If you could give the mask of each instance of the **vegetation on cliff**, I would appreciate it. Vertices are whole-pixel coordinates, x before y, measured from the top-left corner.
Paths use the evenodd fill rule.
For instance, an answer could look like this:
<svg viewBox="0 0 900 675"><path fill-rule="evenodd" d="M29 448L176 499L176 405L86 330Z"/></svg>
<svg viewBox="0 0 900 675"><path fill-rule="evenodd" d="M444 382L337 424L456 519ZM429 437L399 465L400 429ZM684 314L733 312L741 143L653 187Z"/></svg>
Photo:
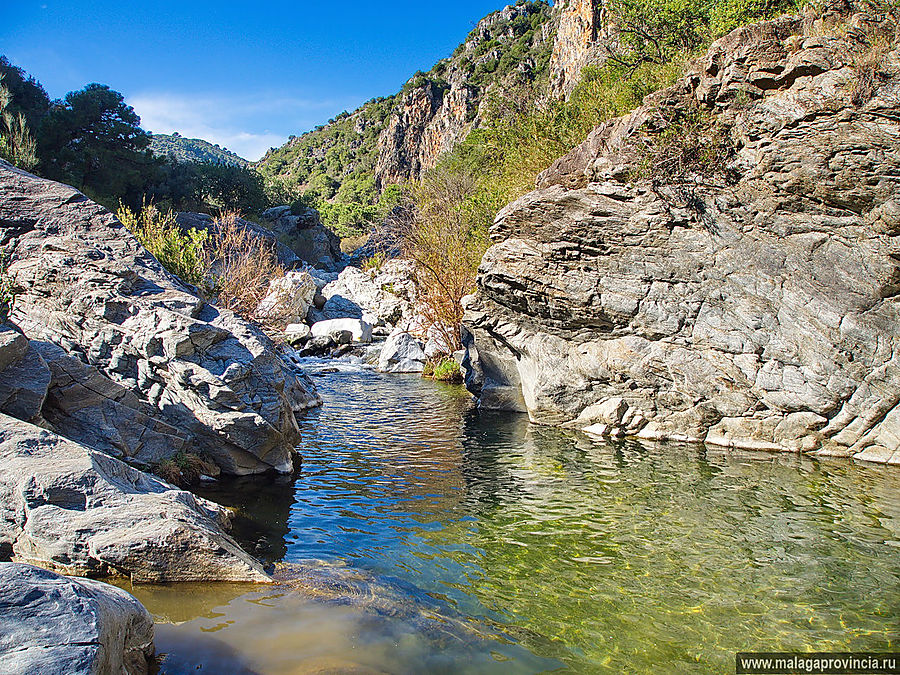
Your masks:
<svg viewBox="0 0 900 675"><path fill-rule="evenodd" d="M324 125L298 137L292 137L285 146L269 151L258 165L271 192L279 194L286 204L299 200L320 210L324 223L343 236L363 233L382 221L397 203L396 193L383 194L390 183L379 176L379 145L391 121L408 102L421 96L435 111L441 107L452 89L466 90L465 123L479 125L481 117L481 105L493 92L524 86L541 89L546 80L552 42L544 30L551 16L548 2L519 0L515 12L496 12L482 20L450 57L440 61L428 71L417 71L395 95L371 100L352 113L342 113Z"/></svg>

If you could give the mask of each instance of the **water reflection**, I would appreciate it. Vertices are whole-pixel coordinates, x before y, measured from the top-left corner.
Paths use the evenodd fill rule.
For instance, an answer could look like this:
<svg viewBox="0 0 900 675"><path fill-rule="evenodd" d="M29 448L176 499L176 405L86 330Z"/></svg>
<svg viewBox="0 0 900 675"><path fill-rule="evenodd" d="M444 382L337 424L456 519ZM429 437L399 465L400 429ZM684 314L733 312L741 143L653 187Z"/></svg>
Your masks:
<svg viewBox="0 0 900 675"><path fill-rule="evenodd" d="M267 595L263 590L210 599L211 605L171 612L163 595L147 599L148 607L171 620L187 621L179 630L226 636L259 672L536 672L566 666L577 672L720 672L732 669L736 650L896 650L900 609L900 479L896 469L784 455L726 452L692 446L597 442L579 433L530 425L523 416L477 412L462 389L438 385L413 376L383 377L371 372L346 369L317 381L327 404L303 419L304 461L302 474L292 483L221 484L210 496L240 508L237 537L266 559L308 564L309 559L337 564L308 574L318 590ZM479 640L461 638L460 623L478 627ZM453 638L442 643L434 629L445 624Z"/></svg>

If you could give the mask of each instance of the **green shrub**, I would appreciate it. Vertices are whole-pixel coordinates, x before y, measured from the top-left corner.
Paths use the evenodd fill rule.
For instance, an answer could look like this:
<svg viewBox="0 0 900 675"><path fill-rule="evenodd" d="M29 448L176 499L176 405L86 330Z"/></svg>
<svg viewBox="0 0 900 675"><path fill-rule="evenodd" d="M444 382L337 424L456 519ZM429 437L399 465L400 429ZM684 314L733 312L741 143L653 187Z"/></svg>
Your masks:
<svg viewBox="0 0 900 675"><path fill-rule="evenodd" d="M428 365L423 374L433 380L456 383L461 383L464 378L459 364L452 358L446 358L436 363Z"/></svg>
<svg viewBox="0 0 900 675"><path fill-rule="evenodd" d="M203 248L208 236L206 232L191 229L185 234L175 220L175 215L170 211L161 213L154 204L145 204L140 213L136 214L127 207L121 207L117 215L122 224L134 234L140 242L160 263L166 269L188 283L199 285L203 283L209 268Z"/></svg>

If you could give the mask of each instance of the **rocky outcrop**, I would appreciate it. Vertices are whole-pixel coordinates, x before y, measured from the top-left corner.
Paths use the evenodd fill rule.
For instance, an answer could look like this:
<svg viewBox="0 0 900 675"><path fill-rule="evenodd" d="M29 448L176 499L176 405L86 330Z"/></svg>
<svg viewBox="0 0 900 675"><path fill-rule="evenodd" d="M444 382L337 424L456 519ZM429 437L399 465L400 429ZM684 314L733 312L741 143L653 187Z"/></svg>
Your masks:
<svg viewBox="0 0 900 675"><path fill-rule="evenodd" d="M260 565L243 551L223 530L231 521L227 509L177 489L110 456L8 416L0 414L0 560L11 559L78 576L126 575L136 582L201 581L269 581Z"/></svg>
<svg viewBox="0 0 900 675"><path fill-rule="evenodd" d="M152 618L140 602L123 590L97 581L69 578L28 565L0 562L0 672L22 675L143 675L149 672L154 654L154 628Z"/></svg>
<svg viewBox="0 0 900 675"><path fill-rule="evenodd" d="M52 343L32 341L32 347L49 367L50 377L41 413L46 426L67 438L140 466L152 467L177 454L191 449L190 436L164 421L159 411L142 401L130 390L105 377L100 371L67 354L63 349ZM0 383L5 382L5 374L0 374Z"/></svg>
<svg viewBox="0 0 900 675"><path fill-rule="evenodd" d="M241 230L248 232L257 241L275 251L279 264L287 269L291 269L302 264L301 260L293 251L280 241L274 232L254 222L236 216L233 223ZM219 227L218 220L212 216L204 213L186 212L180 212L176 214L176 222L184 232L193 229L215 235Z"/></svg>
<svg viewBox="0 0 900 675"><path fill-rule="evenodd" d="M304 264L328 271L339 271L343 266L343 254L340 248L340 239L328 228L322 224L318 212L311 208L302 208L295 215L289 206L279 206L266 210L263 214L264 220L279 243L285 246Z"/></svg>
<svg viewBox="0 0 900 675"><path fill-rule="evenodd" d="M594 0L559 0L555 3L553 18L555 33L550 64L550 95L557 97L568 97L580 79L582 69L587 66L601 66L608 57L615 30L608 20L605 3Z"/></svg>
<svg viewBox="0 0 900 675"><path fill-rule="evenodd" d="M451 151L479 124L482 104L487 100L486 94L517 74L526 76L538 66L532 59L524 58L512 73L498 71L498 64L513 45L525 50L539 50L549 45L550 35L545 31L532 29L549 16L549 8L541 3L511 5L482 19L452 57L439 64L440 78L426 76L419 82L414 78L398 96L392 113L378 139L375 167L376 183L381 186L419 179L424 171L434 166L441 154Z"/></svg>
<svg viewBox="0 0 900 675"><path fill-rule="evenodd" d="M51 372L41 356L17 327L7 322L0 325L0 411L26 421L39 422L51 379Z"/></svg>
<svg viewBox="0 0 900 675"><path fill-rule="evenodd" d="M878 29L865 14L842 18L844 26L816 25L804 33L804 21L792 17L741 28L715 43L694 71L626 117L599 126L584 144L541 175L539 189L502 210L491 231L493 244L481 262L478 296L467 300L469 382L485 407L525 408L536 423L590 427L594 433L702 441L726 446L815 452L900 464L900 241L900 123L894 113L900 104L900 60L896 47L879 54L865 44L865 32ZM877 57L876 74L863 70Z"/></svg>
<svg viewBox="0 0 900 675"><path fill-rule="evenodd" d="M293 470L292 458L299 435L294 413L320 402L310 381L289 369L264 334L229 312L207 304L166 271L109 212L66 185L46 181L0 162L0 241L14 256L10 271L18 290L13 317L30 339L54 344L131 393L154 411L154 415L189 439L194 451L208 454L224 471L237 474Z"/></svg>

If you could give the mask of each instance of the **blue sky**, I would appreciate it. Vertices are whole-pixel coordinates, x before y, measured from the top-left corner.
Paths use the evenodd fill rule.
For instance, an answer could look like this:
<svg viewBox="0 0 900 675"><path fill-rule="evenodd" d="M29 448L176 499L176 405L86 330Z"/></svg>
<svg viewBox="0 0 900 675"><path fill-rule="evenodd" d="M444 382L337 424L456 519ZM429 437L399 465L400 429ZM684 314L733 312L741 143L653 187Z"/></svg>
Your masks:
<svg viewBox="0 0 900 675"><path fill-rule="evenodd" d="M508 4L502 0L458 0L454 2L416 2L400 0L391 3L346 1L290 2L132 2L128 0L0 0L0 53L38 79L54 99L94 81L122 92L141 117L144 128L157 133L177 132L221 144L250 159L257 159L268 147L281 145L290 134L300 134L346 109L351 110L372 97L393 94L418 69L426 70L449 54L483 16Z"/></svg>

